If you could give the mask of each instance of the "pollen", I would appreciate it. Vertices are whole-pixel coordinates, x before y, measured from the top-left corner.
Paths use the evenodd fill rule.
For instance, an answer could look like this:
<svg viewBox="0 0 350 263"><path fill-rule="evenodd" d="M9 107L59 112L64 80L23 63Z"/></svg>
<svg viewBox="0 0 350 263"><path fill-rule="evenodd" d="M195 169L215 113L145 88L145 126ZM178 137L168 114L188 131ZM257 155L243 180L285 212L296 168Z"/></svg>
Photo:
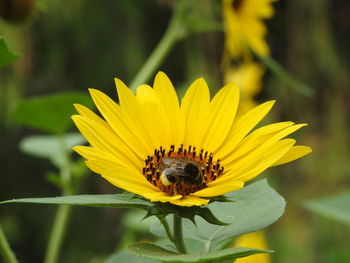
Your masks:
<svg viewBox="0 0 350 263"><path fill-rule="evenodd" d="M188 146L190 147L184 148L182 144L177 148L172 144L169 149L165 149L162 147L155 149L153 156L149 155L145 161L145 165L143 168L143 174L147 180L162 191L174 196L178 194L185 196L200 190L206 188L208 183L215 180L223 174L224 168L220 163L220 159L214 160L213 154L201 149L197 151L196 147Z"/></svg>

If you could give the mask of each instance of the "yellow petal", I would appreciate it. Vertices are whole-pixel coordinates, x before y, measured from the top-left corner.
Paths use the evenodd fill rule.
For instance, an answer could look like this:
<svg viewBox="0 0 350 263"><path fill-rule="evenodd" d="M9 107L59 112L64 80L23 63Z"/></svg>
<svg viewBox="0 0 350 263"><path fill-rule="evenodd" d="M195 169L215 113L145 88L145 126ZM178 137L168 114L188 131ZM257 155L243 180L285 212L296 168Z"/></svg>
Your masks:
<svg viewBox="0 0 350 263"><path fill-rule="evenodd" d="M265 39L264 39L267 32L266 26L265 26L263 22L254 18L250 17L245 17L244 21L241 22L245 24L245 28L249 28L249 33L245 33L245 38L248 44L255 52L256 53L261 56L268 56L270 52L269 47Z"/></svg>
<svg viewBox="0 0 350 263"><path fill-rule="evenodd" d="M204 189L198 191L192 194L193 196L202 197L210 197L222 195L227 193L241 189L244 185L244 182L240 181L234 181L223 184L221 184L214 186L210 186Z"/></svg>
<svg viewBox="0 0 350 263"><path fill-rule="evenodd" d="M244 144L237 147L237 151L232 154L221 162L226 168L230 169L232 164L239 161L243 164L242 158L244 159L250 158L250 159L254 158L258 158L259 155L270 145L294 132L302 127L306 126L306 124L302 124L294 125L290 127L286 123L286 128L283 129L277 132L275 132L268 136L263 136L253 141L256 145L253 144L247 145ZM280 127L284 126L282 124ZM278 126L276 124L276 129Z"/></svg>
<svg viewBox="0 0 350 263"><path fill-rule="evenodd" d="M172 133L173 145L180 145L183 141L184 132L184 128L183 124L181 120L180 110L178 98L175 90L171 82L165 73L159 71L155 78L154 83L154 90L159 98L160 101L169 122Z"/></svg>
<svg viewBox="0 0 350 263"><path fill-rule="evenodd" d="M285 154L289 151L296 141L292 139L283 139L285 140L278 141L271 145L269 145L268 149L263 151L260 155L253 158L243 166L242 166L239 161L236 165L241 168L234 169L235 165L233 165L229 172L228 172L216 180L208 184L209 187L216 186L222 184L228 183L233 180L240 180L245 182L252 179L261 173L268 168Z"/></svg>
<svg viewBox="0 0 350 263"><path fill-rule="evenodd" d="M210 109L209 115L206 121L206 125L203 129L207 131L203 140L202 144L204 149L208 150L209 152L213 152L222 144L231 128L237 111L239 100L239 89L237 85L233 83L231 83L220 89L211 102L210 105L211 111Z"/></svg>
<svg viewBox="0 0 350 263"><path fill-rule="evenodd" d="M255 232L254 232L242 235L236 238L235 242L233 247L248 247L260 249L268 249L268 245L263 231L257 231ZM270 255L266 253L260 253L262 254L257 254L242 258L237 259L234 263L269 263L271 262L270 257Z"/></svg>
<svg viewBox="0 0 350 263"><path fill-rule="evenodd" d="M162 104L154 89L147 85L142 85L137 88L136 96L139 102L142 106L142 109L144 117L144 124L146 128L151 134L153 139L157 140L155 146L153 149L163 146L163 148L168 148L173 143L174 131L172 131L170 125L169 120Z"/></svg>
<svg viewBox="0 0 350 263"><path fill-rule="evenodd" d="M86 159L99 159L108 160L122 166L126 165L119 159L117 157L109 152L105 151L104 151L98 148L96 148L85 146L76 146L72 148L73 150Z"/></svg>
<svg viewBox="0 0 350 263"><path fill-rule="evenodd" d="M210 200L201 198L194 196L189 196L189 195L179 199L175 200L171 200L170 203L174 204L174 205L190 207L193 206L199 206L206 205L210 202L208 201Z"/></svg>
<svg viewBox="0 0 350 263"><path fill-rule="evenodd" d="M119 167L117 168L113 168L106 171L102 173L102 177L103 177L111 183L119 188L126 190L126 191L134 193L139 195L143 195L143 193L156 192L161 191L150 183L149 183L143 175L133 170L128 169Z"/></svg>
<svg viewBox="0 0 350 263"><path fill-rule="evenodd" d="M247 134L262 120L271 109L275 101L269 101L260 105L243 115L238 121L234 123L227 137L221 147L217 150L216 154L219 158L223 159L229 155L236 147Z"/></svg>
<svg viewBox="0 0 350 263"><path fill-rule="evenodd" d="M293 161L302 157L312 152L312 150L310 147L304 146L295 146L291 148L285 155L272 165L273 166L275 166L287 163Z"/></svg>
<svg viewBox="0 0 350 263"><path fill-rule="evenodd" d="M173 200L177 200L183 197L180 195L172 196L164 192L151 192L149 193L144 193L142 194L145 198L150 200L152 202L169 202Z"/></svg>
<svg viewBox="0 0 350 263"><path fill-rule="evenodd" d="M86 107L82 105L78 104L74 104L75 109L76 109L79 114L88 118L94 121L107 128L107 129L111 129L109 125L102 119L96 114Z"/></svg>
<svg viewBox="0 0 350 263"><path fill-rule="evenodd" d="M97 90L91 89L90 90L91 95L95 104L101 113L115 132L129 148L133 150L141 159L145 159L147 155L152 153L154 149L145 138L142 133L142 131L138 130L134 123L136 120L131 119L128 115L124 114L120 109L120 106L103 93Z"/></svg>
<svg viewBox="0 0 350 263"><path fill-rule="evenodd" d="M137 158L136 156L112 131L92 120L82 116L76 115L72 116L72 118L79 130L89 143L94 147L102 150L108 152L113 155L128 167L134 167L138 169L142 169L143 164L142 159Z"/></svg>
<svg viewBox="0 0 350 263"><path fill-rule="evenodd" d="M107 170L112 169L118 167L122 167L118 165L117 164L107 160L99 159L90 159L86 161L85 162L86 166L92 171L98 174L103 175L101 174Z"/></svg>
<svg viewBox="0 0 350 263"><path fill-rule="evenodd" d="M124 115L127 115L129 119L134 120L133 124L137 130L142 132L144 139L152 145L152 149L159 147L159 143L154 135L153 129L150 129L149 124L151 121L145 113L145 110L137 99L133 92L119 79L115 77L115 82L117 89L119 100L120 105L120 109ZM151 123L154 128L154 123Z"/></svg>
<svg viewBox="0 0 350 263"><path fill-rule="evenodd" d="M223 16L224 20L225 32L225 48L228 53L232 58L236 58L240 56L248 53L249 51L245 42L244 34L244 30L239 20L239 16L235 11L233 7L233 0L223 0L222 9Z"/></svg>
<svg viewBox="0 0 350 263"><path fill-rule="evenodd" d="M185 126L184 143L185 147L192 145L198 148L202 148L201 142L203 141L204 133L204 128L207 121L207 116L210 109L210 96L208 87L204 79L201 78L194 81L189 88L186 93L182 100L181 105L181 114L182 114Z"/></svg>
<svg viewBox="0 0 350 263"><path fill-rule="evenodd" d="M282 130L291 126L295 123L291 122L281 122L279 123L275 123L268 125L262 127L254 131L242 140L230 157L230 158L235 159L239 156L240 156L250 151L263 143L268 139L274 135Z"/></svg>

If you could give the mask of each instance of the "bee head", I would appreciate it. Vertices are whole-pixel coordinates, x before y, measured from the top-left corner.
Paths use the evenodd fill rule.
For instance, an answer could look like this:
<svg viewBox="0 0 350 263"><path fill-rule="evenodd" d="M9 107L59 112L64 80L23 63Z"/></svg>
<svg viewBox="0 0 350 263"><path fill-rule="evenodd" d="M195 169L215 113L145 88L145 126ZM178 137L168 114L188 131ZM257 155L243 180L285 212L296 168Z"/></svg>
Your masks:
<svg viewBox="0 0 350 263"><path fill-rule="evenodd" d="M176 169L174 168L165 168L162 172L160 176L160 180L161 182L164 186L168 186L174 184L176 181L177 176L178 173Z"/></svg>

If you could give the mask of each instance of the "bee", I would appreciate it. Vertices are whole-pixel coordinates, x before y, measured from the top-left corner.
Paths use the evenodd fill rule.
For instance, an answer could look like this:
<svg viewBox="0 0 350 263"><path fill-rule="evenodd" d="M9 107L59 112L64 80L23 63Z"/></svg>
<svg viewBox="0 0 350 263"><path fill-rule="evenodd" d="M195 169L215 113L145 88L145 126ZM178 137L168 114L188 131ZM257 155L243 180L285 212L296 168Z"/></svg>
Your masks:
<svg viewBox="0 0 350 263"><path fill-rule="evenodd" d="M174 188L174 193L176 196L176 185L181 184L194 185L202 182L203 178L202 172L200 170L198 166L194 163L179 159L164 158L162 161L165 167L160 175L160 179L161 183L165 186L175 185Z"/></svg>

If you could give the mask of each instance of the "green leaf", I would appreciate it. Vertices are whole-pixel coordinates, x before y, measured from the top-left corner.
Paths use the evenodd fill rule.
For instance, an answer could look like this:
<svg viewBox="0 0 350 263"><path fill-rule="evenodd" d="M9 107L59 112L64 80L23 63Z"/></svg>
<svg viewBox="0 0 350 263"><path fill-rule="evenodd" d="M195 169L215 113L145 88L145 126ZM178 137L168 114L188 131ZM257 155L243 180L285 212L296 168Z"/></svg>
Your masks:
<svg viewBox="0 0 350 263"><path fill-rule="evenodd" d="M150 208L144 218L150 217L151 216L155 216L164 218L170 214L176 214L181 217L188 219L196 226L195 216L199 216L209 223L219 225L227 225L227 223L223 222L216 217L207 207L196 206L188 207L177 206L170 203L163 203L157 202L154 207Z"/></svg>
<svg viewBox="0 0 350 263"><path fill-rule="evenodd" d="M315 213L343 223L350 224L350 192L346 192L341 194L330 196L315 200L306 201L304 205L307 209Z"/></svg>
<svg viewBox="0 0 350 263"><path fill-rule="evenodd" d="M10 50L9 49L5 41L1 36L0 38L0 67L2 67L11 63L16 59L21 56L20 55L13 52Z"/></svg>
<svg viewBox="0 0 350 263"><path fill-rule="evenodd" d="M136 195L128 193L124 193L122 194L96 195L80 195L68 196L54 197L34 198L30 198L14 199L0 202L0 204L19 203L44 204L66 205L81 206L103 207L126 208L138 208L147 209L154 204L152 203L138 198Z"/></svg>
<svg viewBox="0 0 350 263"><path fill-rule="evenodd" d="M176 252L168 250L151 243L135 243L127 246L127 252L128 252L134 255L164 262L174 263L181 262L210 262L214 260L221 261L228 260L232 260L238 258L260 253L269 253L273 251L256 249L252 248L231 248L213 252L205 254L180 254Z"/></svg>
<svg viewBox="0 0 350 263"><path fill-rule="evenodd" d="M184 240L185 246L188 254L201 254L203 251L203 244L200 242L195 240L185 239ZM154 242L152 243L163 248L164 249L169 250L175 252L177 252L177 249L173 243L167 238L160 238Z"/></svg>
<svg viewBox="0 0 350 263"><path fill-rule="evenodd" d="M71 127L73 123L70 117L76 113L73 106L74 103L79 103L89 107L93 106L91 99L86 93L78 92L67 92L59 94L44 96L28 99L19 104L12 117L20 124L46 132L53 133L63 133Z"/></svg>
<svg viewBox="0 0 350 263"><path fill-rule="evenodd" d="M130 263L159 263L159 261L143 258L129 254L129 253L122 251L123 252L118 252L107 258L108 259L104 262L107 263L125 263L123 262Z"/></svg>
<svg viewBox="0 0 350 263"><path fill-rule="evenodd" d="M226 195L226 197L236 202L213 202L207 206L215 216L219 218L224 222L232 224L225 226L221 226L209 224L203 219L199 217L196 218L196 227L189 221L184 221L184 237L202 242L207 252L211 251L216 249L229 240L239 235L259 230L265 228L276 221L284 213L285 201L278 193L269 186L266 180L260 180L246 187L239 191L236 191ZM164 230L157 224L153 224L151 228L151 232L159 236L165 236Z"/></svg>
<svg viewBox="0 0 350 263"><path fill-rule="evenodd" d="M19 142L19 147L22 152L32 156L47 159L51 161L57 168L64 166L64 158L63 154L62 145L63 144L66 151L72 153L71 147L82 144L86 141L79 133L70 133L61 136L47 135L37 135L26 137Z"/></svg>
<svg viewBox="0 0 350 263"><path fill-rule="evenodd" d="M224 226L229 225L229 223L225 223L219 220L212 212L209 208L205 207L198 211L198 216L202 217L203 219L209 223L216 225L219 225Z"/></svg>

